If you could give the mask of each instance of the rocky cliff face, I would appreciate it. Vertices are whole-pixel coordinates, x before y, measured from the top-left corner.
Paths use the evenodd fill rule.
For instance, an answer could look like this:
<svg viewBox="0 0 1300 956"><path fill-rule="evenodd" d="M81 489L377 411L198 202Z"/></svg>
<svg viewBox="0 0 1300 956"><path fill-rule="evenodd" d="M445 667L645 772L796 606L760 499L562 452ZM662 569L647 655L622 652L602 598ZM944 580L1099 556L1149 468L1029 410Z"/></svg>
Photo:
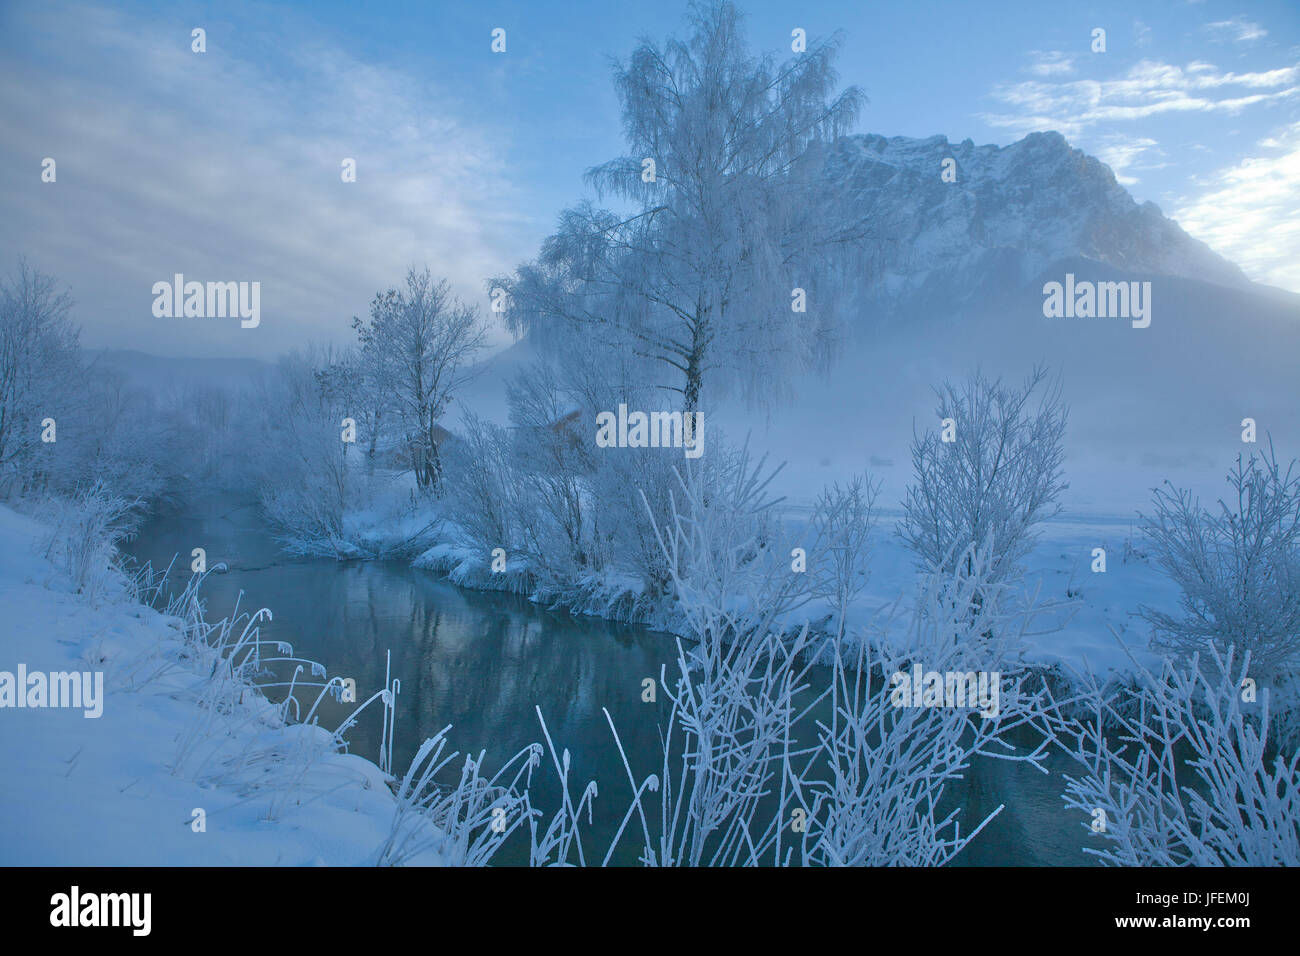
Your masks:
<svg viewBox="0 0 1300 956"><path fill-rule="evenodd" d="M865 135L841 139L828 154L828 174L847 185L852 200L868 210L883 245L875 294L890 298L918 293L955 304L992 283L1028 284L1059 261L1087 259L1139 277L1169 276L1201 279L1236 288L1251 285L1241 270L1186 233L1153 203L1137 204L1104 163L1070 146L1059 133L1034 133L1009 146L975 146L970 139L955 145L942 136L919 139ZM956 182L943 181L944 160L954 159Z"/></svg>

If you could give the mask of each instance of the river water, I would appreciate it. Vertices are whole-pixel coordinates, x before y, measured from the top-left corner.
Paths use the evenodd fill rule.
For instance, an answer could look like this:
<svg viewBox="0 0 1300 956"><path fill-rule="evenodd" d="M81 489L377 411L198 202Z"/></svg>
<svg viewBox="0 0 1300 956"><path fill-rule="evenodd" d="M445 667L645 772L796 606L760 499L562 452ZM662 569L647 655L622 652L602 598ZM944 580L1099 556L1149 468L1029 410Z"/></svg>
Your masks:
<svg viewBox="0 0 1300 956"><path fill-rule="evenodd" d="M600 791L588 849L604 848L627 807L631 790L602 708L612 716L637 777L658 770L660 724L666 723L669 704L661 691L655 704L642 702L642 679L676 672L674 638L643 628L550 612L515 596L461 589L401 562L301 559L283 555L249 504L227 498L205 497L155 514L125 550L135 558L163 568L176 556L176 580L188 578L192 548L204 547L209 568L224 562L230 570L209 575L203 593L211 622L229 614L238 600L241 611L270 608L274 619L262 627L264 637L291 642L297 655L325 664L330 676L355 678L359 701L383 688L387 654L391 651L391 675L401 681L395 724L394 766L402 773L423 740L450 724L450 745L463 753L486 751L489 770L542 737L535 707L540 707L555 745L571 752L574 797L589 779L598 780ZM1086 865L1084 814L1064 810L1060 797L1069 764L1057 756L1047 761L1050 776L1026 765L982 759L948 796L961 805L964 833L1000 803L1006 808L957 859L962 865ZM381 739L381 711L376 703L347 735L351 751L378 761ZM550 816L559 795L548 757L533 786L533 801ZM322 725L337 726L354 707L327 699L320 709ZM526 850L513 844L495 862L526 862ZM634 852L619 857L618 862L634 862Z"/></svg>

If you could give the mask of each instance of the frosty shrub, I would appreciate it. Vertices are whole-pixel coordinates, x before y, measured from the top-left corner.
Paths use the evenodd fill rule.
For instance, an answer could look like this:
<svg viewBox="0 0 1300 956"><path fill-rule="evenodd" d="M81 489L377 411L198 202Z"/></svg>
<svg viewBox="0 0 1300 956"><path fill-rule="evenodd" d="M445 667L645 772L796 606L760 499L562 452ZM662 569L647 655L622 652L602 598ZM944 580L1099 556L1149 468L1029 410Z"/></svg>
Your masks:
<svg viewBox="0 0 1300 956"><path fill-rule="evenodd" d="M310 349L281 358L274 377L262 383L257 399L266 423L247 452L263 512L288 550L301 553L338 554L343 546L343 520L349 489L346 447L341 440L340 423L346 412L320 372L333 364L333 356L326 352Z"/></svg>
<svg viewBox="0 0 1300 956"><path fill-rule="evenodd" d="M586 485L593 467L590 432L585 429L583 417L550 363L539 363L522 372L507 387L510 420L514 431L515 468L524 545L538 569L555 570L551 577L570 578L592 571L592 525L595 509Z"/></svg>
<svg viewBox="0 0 1300 956"><path fill-rule="evenodd" d="M669 448L610 449L598 449L591 479L591 491L593 503L593 527L598 559L602 568L634 578L645 594L656 601L673 593L671 571L655 538L655 528L659 522L670 520L672 509L670 497L675 481L674 470L683 464L682 450Z"/></svg>
<svg viewBox="0 0 1300 956"><path fill-rule="evenodd" d="M484 556L499 547L513 552L520 537L517 519L517 497L520 489L515 475L513 443L506 429L466 412L460 437L445 453L444 462L446 480L445 489L451 514L462 535L461 545L483 551Z"/></svg>
<svg viewBox="0 0 1300 956"><path fill-rule="evenodd" d="M998 811L964 833L958 823L959 808L941 809L947 782L960 778L977 755L1038 762L1047 742L1030 753L1016 753L1002 740L1004 733L1041 715L1041 700L1022 692L1020 674L1012 668L1003 673L1000 708L987 719L961 708L897 708L881 675L916 661L929 669L973 670L1003 666L1001 650L971 634L1016 634L998 599L975 604L975 593L997 594L986 578L988 552L970 554L971 574L929 575L908 638L874 657L863 640L851 656L837 639L833 687L812 688L809 631L786 628L787 615L808 597L806 586L793 583L784 548L761 540L763 525L755 519L775 503L766 497L763 462L752 463L742 449L720 475L709 476L696 462L679 470L671 524L655 528L695 645L678 642L677 680L659 677L671 705L664 732L661 770L638 781L622 756L633 798L604 862L624 838L639 846L641 863L656 866L944 864L952 859ZM830 553L822 549L810 556L810 566L819 565ZM562 828L575 841L576 824ZM818 720L829 700L831 716Z"/></svg>
<svg viewBox="0 0 1300 956"><path fill-rule="evenodd" d="M1154 627L1155 643L1183 658L1215 648L1221 655L1234 646L1239 654L1249 652L1257 679L1272 680L1296 665L1300 649L1300 482L1295 460L1283 471L1270 444L1266 452L1239 459L1227 477L1232 492L1227 501L1219 499L1217 512L1202 508L1189 492L1169 485L1154 492L1154 513L1143 521L1152 556L1181 589L1180 616L1143 607L1143 615Z"/></svg>
<svg viewBox="0 0 1300 956"><path fill-rule="evenodd" d="M696 607L727 607L728 628L742 631L757 628L760 620L770 627L806 604L812 595L808 575L791 572L789 547L776 540L778 525L775 508L783 500L771 498L767 490L781 468L768 469L765 456L754 461L746 444L738 448L726 446L715 436L708 456L674 465L666 492L667 520L658 513L660 505L644 491L640 492L644 508L654 518L651 530L693 636L707 627L703 620L694 617ZM828 563L829 545L824 537L813 544L808 567L818 567Z"/></svg>
<svg viewBox="0 0 1300 956"><path fill-rule="evenodd" d="M112 494L103 481L98 481L66 498L53 498L46 503L49 531L44 542L44 556L65 570L77 592L86 594L93 600L100 594L118 567L116 545L132 532L138 519L141 502Z"/></svg>
<svg viewBox="0 0 1300 956"><path fill-rule="evenodd" d="M1020 387L1007 386L976 371L959 387L947 382L937 390L939 420L952 419L953 441L943 442L941 430L929 429L914 436L911 447L915 481L907 488L899 534L926 569L952 572L958 560L969 560L971 546L991 548L987 579L992 584L1012 578L1036 539L1034 526L1060 512L1057 499L1066 486L1063 480L1063 442L1067 413L1061 399L1059 382L1048 382L1046 368L1036 368Z"/></svg>
<svg viewBox="0 0 1300 956"><path fill-rule="evenodd" d="M834 642L831 715L817 721L819 745L795 777L799 803L806 808L808 824L798 846L805 865L836 866L937 865L949 863L1004 807L999 806L964 832L958 804L943 804L948 785L965 777L977 757L1022 761L1040 768L1049 743L1045 733L1033 751L1017 752L1006 740L1008 733L1025 725L1044 731L1045 691L1028 692L1029 677L1013 658L1020 636L1034 615L1032 609L1003 612L999 586L987 581L990 551L970 549L956 572L927 574L905 633L895 639L885 632L877 642L859 641L852 652L841 638ZM998 675L997 711L987 716L968 708L937 706L894 706L892 674L908 675L917 664L923 671L974 676L979 671Z"/></svg>
<svg viewBox="0 0 1300 956"><path fill-rule="evenodd" d="M854 476L844 488L837 482L820 494L814 504L811 522L813 532L818 541L825 541L825 558L821 566L813 570L813 595L827 600L838 615L841 631L847 610L868 583L869 561L868 541L875 522L874 508L880 485L862 476Z"/></svg>
<svg viewBox="0 0 1300 956"><path fill-rule="evenodd" d="M662 671L659 679L672 703L664 733L661 771L638 784L627 770L634 797L624 823L634 822L631 839L640 841L642 863L655 866L723 866L781 862L791 792L787 770L799 751L790 730L805 718L816 697L806 693L809 664L807 629L788 635L785 617L807 597L802 575L790 573L786 550L763 545L759 517L775 504L765 493L771 476L743 450L720 458L706 458L680 466L671 498L672 519L654 530L695 646L688 648L678 639L678 676L672 688Z"/></svg>
<svg viewBox="0 0 1300 956"><path fill-rule="evenodd" d="M1166 659L1160 674L1152 673L1135 660L1137 686L1105 689L1090 674L1081 682L1084 690L1071 704L1082 709L1082 719L1063 717L1064 706L1054 716L1058 739L1084 772L1078 777L1066 776L1065 806L1087 814L1085 852L1110 865L1276 866L1300 864L1300 757L1295 750L1281 752L1269 742L1269 689L1261 688L1258 701L1245 703L1242 683L1254 665L1247 654L1237 665L1232 652L1223 657L1211 648L1206 667L1195 654L1185 666Z"/></svg>

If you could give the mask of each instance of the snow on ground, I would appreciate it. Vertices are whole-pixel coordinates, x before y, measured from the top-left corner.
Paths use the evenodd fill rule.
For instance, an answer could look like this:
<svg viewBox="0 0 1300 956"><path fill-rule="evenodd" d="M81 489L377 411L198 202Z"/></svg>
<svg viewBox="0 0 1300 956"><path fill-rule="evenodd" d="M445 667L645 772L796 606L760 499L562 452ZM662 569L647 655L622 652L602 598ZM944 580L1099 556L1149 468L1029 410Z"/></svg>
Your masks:
<svg viewBox="0 0 1300 956"><path fill-rule="evenodd" d="M171 772L182 741L206 716L195 699L206 679L179 634L178 622L116 594L92 607L39 552L40 524L0 506L0 670L15 673L20 662L30 672L103 671L105 691L102 716L88 719L81 709L0 708L0 820L9 821L0 838L0 865L352 865L369 863L388 834L396 803L378 767L359 756L328 751L329 734L317 727L281 725L272 706L259 694L249 692L222 727L221 750L202 772ZM252 770L215 783L222 756L243 751L273 755ZM206 812L206 832L193 832L194 808ZM146 684L141 678L167 664L176 665ZM315 755L309 764L294 763L302 754ZM418 862L439 862L430 853Z"/></svg>
<svg viewBox="0 0 1300 956"><path fill-rule="evenodd" d="M1018 586L1039 605L1060 604L1060 609L1035 615L1025 639L1025 657L1029 664L1044 666L1060 665L1068 671L1089 669L1101 676L1113 670L1127 672L1134 669L1125 648L1147 667L1157 664L1158 657L1148 650L1149 629L1137 614L1143 604L1170 612L1177 607L1178 589L1161 570L1141 555L1141 540L1132 518L1066 514L1040 525L1040 538L1024 562L1024 579ZM847 623L850 631L887 621L889 609L898 604L889 633L903 633L918 583L916 560L894 531L901 512L883 508L870 538L869 582L849 611ZM792 505L787 511L795 535L807 518L807 509ZM1093 572L1093 548L1103 548L1106 553L1106 572ZM830 608L812 611L814 618Z"/></svg>

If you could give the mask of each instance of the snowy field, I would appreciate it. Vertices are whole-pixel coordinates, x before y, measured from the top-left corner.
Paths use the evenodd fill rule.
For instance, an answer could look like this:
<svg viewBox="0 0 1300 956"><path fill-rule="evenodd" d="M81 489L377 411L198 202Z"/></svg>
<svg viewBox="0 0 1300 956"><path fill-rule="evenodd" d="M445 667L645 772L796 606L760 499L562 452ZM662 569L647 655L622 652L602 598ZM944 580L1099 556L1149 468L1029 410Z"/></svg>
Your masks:
<svg viewBox="0 0 1300 956"><path fill-rule="evenodd" d="M1147 650L1149 630L1137 616L1143 604L1167 611L1176 608L1179 591L1159 569L1130 549L1142 544L1130 521L1118 518L1062 516L1043 525L1039 541L1025 561L1024 581L1017 588L1037 605L1054 605L1035 617L1025 638L1025 662L1041 666L1061 665L1067 672L1090 669L1102 678L1111 670L1131 671L1133 667L1124 645L1145 665L1154 665L1158 658ZM849 618L850 628L868 625L898 600L900 613L908 609L918 581L914 557L893 532L895 515L883 514L871 540L870 582ZM1093 572L1093 549L1106 549L1106 572Z"/></svg>

